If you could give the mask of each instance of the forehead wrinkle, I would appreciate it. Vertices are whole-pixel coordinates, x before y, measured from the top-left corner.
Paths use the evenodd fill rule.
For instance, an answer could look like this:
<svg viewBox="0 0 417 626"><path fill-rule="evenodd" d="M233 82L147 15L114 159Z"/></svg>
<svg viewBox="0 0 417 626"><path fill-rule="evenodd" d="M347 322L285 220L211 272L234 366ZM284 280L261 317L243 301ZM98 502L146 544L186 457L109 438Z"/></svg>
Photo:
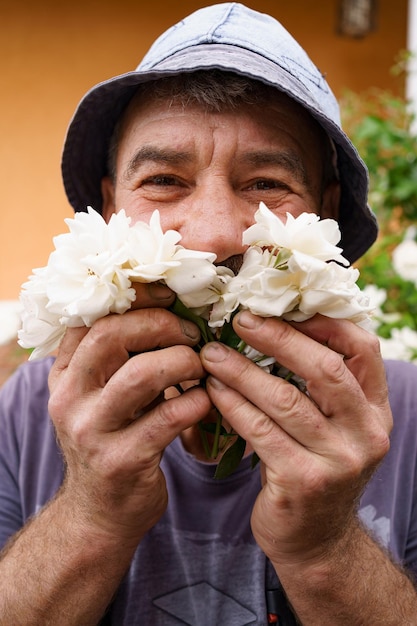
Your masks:
<svg viewBox="0 0 417 626"><path fill-rule="evenodd" d="M150 145L140 147L129 161L125 169L124 178L129 181L143 163L152 162L158 164L171 165L175 166L180 164L189 163L192 159L192 155L188 152L175 150L168 148L161 148Z"/></svg>
<svg viewBox="0 0 417 626"><path fill-rule="evenodd" d="M272 151L254 151L246 154L243 160L256 167L271 165L279 166L288 171L300 182L306 185L308 184L308 176L302 159L296 154L292 152Z"/></svg>

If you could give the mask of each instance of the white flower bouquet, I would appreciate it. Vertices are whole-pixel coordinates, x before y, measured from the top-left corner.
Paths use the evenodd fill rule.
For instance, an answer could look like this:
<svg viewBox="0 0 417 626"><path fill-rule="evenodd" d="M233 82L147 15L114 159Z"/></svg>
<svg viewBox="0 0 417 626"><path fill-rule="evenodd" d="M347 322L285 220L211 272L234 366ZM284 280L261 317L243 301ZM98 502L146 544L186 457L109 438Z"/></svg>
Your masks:
<svg viewBox="0 0 417 626"><path fill-rule="evenodd" d="M215 264L216 254L187 249L180 245L181 235L174 230L162 231L158 210L154 212L148 224L140 221L133 224L122 210L112 216L108 223L93 209L66 220L70 232L54 237L55 249L50 256L47 266L36 269L22 288L20 299L23 307L22 325L17 339L22 347L33 349L30 359L45 356L56 349L67 327L90 326L99 318L112 313L121 314L127 311L135 298L134 282L163 282L178 295L172 311L197 323L202 333L202 341L219 340L234 347L275 375L289 378L301 387L303 382L280 366L272 356L260 354L249 346L244 345L232 330L231 319L238 310L245 309L263 317L274 316L287 320L302 321L318 313L329 317L348 319L365 327L369 322L370 307L368 298L357 286L358 270L350 267L337 244L340 240L340 232L337 222L331 219L322 220L314 213L304 213L295 218L288 213L285 224L262 203L255 215L255 223L243 233L243 243L247 247L240 270L235 275L229 268ZM200 425L207 456L214 459L223 451L222 461L217 467L216 476L221 477L233 471L243 455L245 442L234 432L226 432L219 416L216 424ZM206 432L214 432L214 442L210 450Z"/></svg>

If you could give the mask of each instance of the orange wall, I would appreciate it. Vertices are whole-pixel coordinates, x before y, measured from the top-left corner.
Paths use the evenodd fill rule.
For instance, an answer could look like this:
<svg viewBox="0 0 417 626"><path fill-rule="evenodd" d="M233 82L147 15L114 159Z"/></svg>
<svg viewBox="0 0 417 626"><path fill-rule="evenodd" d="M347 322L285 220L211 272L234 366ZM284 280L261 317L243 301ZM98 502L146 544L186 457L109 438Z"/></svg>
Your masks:
<svg viewBox="0 0 417 626"><path fill-rule="evenodd" d="M60 175L60 155L67 124L79 100L88 88L99 81L134 68L156 36L177 20L209 2L186 0L173 3L169 0L155 0L145 3L140 0L14 0L0 0L0 67L1 87L0 110L0 173L1 179L0 238L0 299L17 298L21 284L34 267L44 265L52 248L52 236L66 230L63 218L72 214L62 190ZM401 84L388 73L398 52L405 47L407 0L379 0L378 30L363 40L352 40L335 35L337 0L323 0L319 3L312 0L248 0L248 6L274 14L306 48L315 62L326 75L338 96L347 87L360 91L371 85L401 90Z"/></svg>

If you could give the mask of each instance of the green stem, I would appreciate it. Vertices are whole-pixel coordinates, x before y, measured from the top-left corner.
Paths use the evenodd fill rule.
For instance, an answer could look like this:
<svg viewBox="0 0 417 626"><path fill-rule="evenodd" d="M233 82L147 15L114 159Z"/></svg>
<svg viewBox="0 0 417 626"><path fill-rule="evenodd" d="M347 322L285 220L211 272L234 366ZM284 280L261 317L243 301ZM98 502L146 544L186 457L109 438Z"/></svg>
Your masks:
<svg viewBox="0 0 417 626"><path fill-rule="evenodd" d="M201 422L199 422L198 425L199 430L203 447L205 455L206 455L207 459L211 459L211 452L209 447L206 433L202 426Z"/></svg>
<svg viewBox="0 0 417 626"><path fill-rule="evenodd" d="M215 459L218 455L219 451L219 447L220 435L222 423L222 416L218 410L217 412L216 425L216 429L214 435L214 439L210 458Z"/></svg>

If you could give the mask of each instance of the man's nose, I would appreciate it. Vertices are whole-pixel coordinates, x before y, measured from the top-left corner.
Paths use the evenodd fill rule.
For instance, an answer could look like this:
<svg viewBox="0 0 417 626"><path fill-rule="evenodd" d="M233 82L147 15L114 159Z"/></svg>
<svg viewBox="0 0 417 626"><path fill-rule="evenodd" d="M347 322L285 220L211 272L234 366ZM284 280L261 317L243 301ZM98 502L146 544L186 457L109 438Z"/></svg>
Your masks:
<svg viewBox="0 0 417 626"><path fill-rule="evenodd" d="M207 186L195 191L187 200L182 224L180 230L182 237L181 243L186 247L206 251L214 252L217 256L217 263L230 257L243 254L246 248L242 243L242 232L253 223L253 216L256 208L251 206L245 201L230 187L226 185Z"/></svg>

